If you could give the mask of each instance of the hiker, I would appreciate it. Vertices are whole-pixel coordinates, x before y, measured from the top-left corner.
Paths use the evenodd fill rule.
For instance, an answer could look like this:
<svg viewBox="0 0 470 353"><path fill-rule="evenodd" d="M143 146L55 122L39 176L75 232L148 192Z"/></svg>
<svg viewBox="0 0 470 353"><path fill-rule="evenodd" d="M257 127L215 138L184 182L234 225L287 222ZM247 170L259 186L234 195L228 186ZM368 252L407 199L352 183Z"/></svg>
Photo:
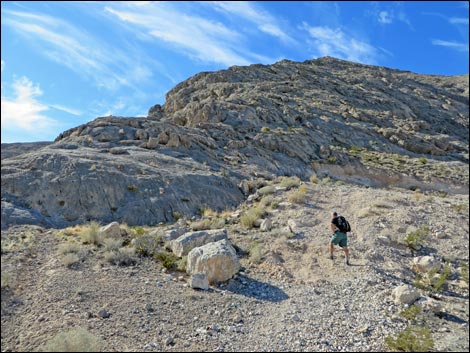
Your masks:
<svg viewBox="0 0 470 353"><path fill-rule="evenodd" d="M343 250L345 254L346 258L346 264L350 266L349 257L349 251L347 245L347 232L351 230L349 224L343 216L338 216L337 212L333 212L332 216L332 220L330 226L333 234L330 240L329 248L330 252L330 259L332 260L334 259L333 254L334 249L334 245L339 245Z"/></svg>

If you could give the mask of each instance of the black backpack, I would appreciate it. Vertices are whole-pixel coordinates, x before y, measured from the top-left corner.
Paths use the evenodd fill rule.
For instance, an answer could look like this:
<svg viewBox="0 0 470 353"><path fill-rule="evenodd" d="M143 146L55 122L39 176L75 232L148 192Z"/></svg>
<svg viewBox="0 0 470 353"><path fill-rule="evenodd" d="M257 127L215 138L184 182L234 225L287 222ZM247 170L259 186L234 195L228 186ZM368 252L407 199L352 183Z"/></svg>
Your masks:
<svg viewBox="0 0 470 353"><path fill-rule="evenodd" d="M351 230L351 228L349 222L342 216L338 216L337 219L337 223L338 227L341 232L350 232Z"/></svg>

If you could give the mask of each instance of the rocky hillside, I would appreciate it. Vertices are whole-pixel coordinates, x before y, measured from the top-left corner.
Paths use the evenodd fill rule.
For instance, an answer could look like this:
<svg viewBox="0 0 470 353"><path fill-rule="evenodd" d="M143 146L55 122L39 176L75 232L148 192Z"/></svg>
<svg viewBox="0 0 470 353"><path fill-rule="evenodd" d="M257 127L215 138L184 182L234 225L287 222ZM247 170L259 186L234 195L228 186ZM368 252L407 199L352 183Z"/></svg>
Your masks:
<svg viewBox="0 0 470 353"><path fill-rule="evenodd" d="M328 352L340 351L377 352L399 349L406 351L464 352L469 350L468 260L469 236L468 195L447 195L441 192L422 192L394 188L384 189L353 186L329 179L306 181L302 185L298 179L281 177L271 181L251 195L238 209L222 213L206 209L203 217L196 220L181 218L177 223L150 227L127 227L121 223L119 233L98 241L80 226L60 230L31 226L15 226L2 231L2 274L1 351L67 351L91 349L88 351L234 351L305 351ZM162 238L180 227L199 229L224 227L229 240L237 250L241 268L231 279L210 285L207 290L193 289L180 257L173 259ZM352 266L345 265L343 252L336 247L334 260L329 260L327 244L330 236L329 223L331 210L337 210L350 221L352 229L348 239ZM264 211L252 221L247 217L259 209ZM410 330L418 335L401 338Z"/></svg>
<svg viewBox="0 0 470 353"><path fill-rule="evenodd" d="M272 65L254 65L198 74L179 84L167 93L165 105L151 107L147 118L103 117L64 132L51 144L40 149L16 155L2 156L2 226L25 223L62 227L95 219L101 222L119 221L134 225L151 225L175 220L179 215L197 215L204 206L219 211L237 206L258 187L277 176L296 175L305 180L312 175L372 187L398 186L406 189L435 190L448 193L468 193L469 177L468 160L469 98L468 75L452 77L433 76L353 63L328 57L298 63L285 60Z"/></svg>

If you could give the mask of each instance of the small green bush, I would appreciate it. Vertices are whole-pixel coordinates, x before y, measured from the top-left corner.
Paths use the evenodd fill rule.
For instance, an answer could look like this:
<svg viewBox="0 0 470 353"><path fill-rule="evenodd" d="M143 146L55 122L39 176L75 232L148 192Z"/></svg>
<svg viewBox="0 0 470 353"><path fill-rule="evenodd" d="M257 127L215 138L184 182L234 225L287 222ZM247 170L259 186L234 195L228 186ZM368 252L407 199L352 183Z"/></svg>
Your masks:
<svg viewBox="0 0 470 353"><path fill-rule="evenodd" d="M301 181L300 180L298 177L294 176L290 177L284 177L281 179L281 183L280 183L282 187L290 188L299 186Z"/></svg>
<svg viewBox="0 0 470 353"><path fill-rule="evenodd" d="M104 348L104 344L101 339L82 328L77 328L64 333L60 333L46 343L41 349L42 352L101 352Z"/></svg>
<svg viewBox="0 0 470 353"><path fill-rule="evenodd" d="M134 192L138 190L138 187L135 185L128 185L127 188L128 190Z"/></svg>
<svg viewBox="0 0 470 353"><path fill-rule="evenodd" d="M108 251L104 253L105 261L115 265L122 266L127 266L134 265L137 261L135 255L136 251L135 247L127 248L122 247L117 251Z"/></svg>
<svg viewBox="0 0 470 353"><path fill-rule="evenodd" d="M259 264L261 261L264 255L265 251L261 244L257 242L254 242L252 246L249 250L249 259L251 263L255 264Z"/></svg>
<svg viewBox="0 0 470 353"><path fill-rule="evenodd" d="M161 247L161 236L155 236L145 235L136 238L132 241L137 254L144 257L148 256L152 256L158 252Z"/></svg>
<svg viewBox="0 0 470 353"><path fill-rule="evenodd" d="M329 156L327 159L328 164L335 164L337 161L337 157L333 156Z"/></svg>
<svg viewBox="0 0 470 353"><path fill-rule="evenodd" d="M427 163L427 159L423 157L420 157L419 160L420 163L425 164Z"/></svg>
<svg viewBox="0 0 470 353"><path fill-rule="evenodd" d="M431 332L427 326L421 327L410 325L403 331L395 336L396 337L389 336L385 338L385 343L387 344L391 351L414 352L428 352L434 347L434 343Z"/></svg>
<svg viewBox="0 0 470 353"><path fill-rule="evenodd" d="M80 248L79 244L75 243L65 242L67 243L63 243L59 244L58 249L59 254L64 255L70 253L77 253L80 249Z"/></svg>
<svg viewBox="0 0 470 353"><path fill-rule="evenodd" d="M108 238L103 240L103 245L104 251L115 251L119 249L122 245L122 240L118 239Z"/></svg>
<svg viewBox="0 0 470 353"><path fill-rule="evenodd" d="M446 264L443 268L441 272L436 268L431 269L430 271L424 274L417 273L414 284L417 288L433 292L438 291L443 291L447 283L447 282L451 275L451 268L449 264Z"/></svg>
<svg viewBox="0 0 470 353"><path fill-rule="evenodd" d="M421 313L421 307L420 307L417 305L412 305L407 308L402 310L399 315L407 320L412 322L414 323L417 321L418 317Z"/></svg>
<svg viewBox="0 0 470 353"><path fill-rule="evenodd" d="M185 272L186 271L187 263L187 256L183 256L182 258L176 261L176 269L181 272Z"/></svg>
<svg viewBox="0 0 470 353"><path fill-rule="evenodd" d="M422 245L423 241L429 236L430 232L429 227L427 226L423 226L416 230L416 231L408 233L404 239L405 242L408 247L414 250L419 250L419 249Z"/></svg>
<svg viewBox="0 0 470 353"><path fill-rule="evenodd" d="M251 228L254 226L255 221L263 216L264 212L261 208L254 207L245 211L242 215L240 219L241 224L246 227Z"/></svg>
<svg viewBox="0 0 470 353"><path fill-rule="evenodd" d="M288 200L291 202L299 204L303 204L305 202L306 198L306 194L308 189L306 185L301 185L298 190L297 190L293 192L288 196Z"/></svg>
<svg viewBox="0 0 470 353"><path fill-rule="evenodd" d="M310 180L310 182L314 184L318 184L320 181L320 180L316 175L312 175L309 180Z"/></svg>
<svg viewBox="0 0 470 353"><path fill-rule="evenodd" d="M177 262L179 259L177 256L172 253L167 253L161 252L156 254L155 253L154 258L159 261L160 261L162 265L166 268L170 270L176 268L177 264Z"/></svg>
<svg viewBox="0 0 470 353"><path fill-rule="evenodd" d="M79 234L80 238L81 238L83 243L87 244L101 245L101 244L103 240L104 236L103 234L99 232L100 226L97 222L93 221L86 225L85 225L80 229Z"/></svg>

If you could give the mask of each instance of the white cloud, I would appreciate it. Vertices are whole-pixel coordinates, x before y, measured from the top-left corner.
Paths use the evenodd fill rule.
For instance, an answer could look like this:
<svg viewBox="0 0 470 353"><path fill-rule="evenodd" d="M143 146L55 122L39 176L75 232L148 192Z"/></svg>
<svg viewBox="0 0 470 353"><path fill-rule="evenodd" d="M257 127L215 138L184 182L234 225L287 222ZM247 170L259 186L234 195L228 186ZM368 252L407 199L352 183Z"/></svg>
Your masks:
<svg viewBox="0 0 470 353"><path fill-rule="evenodd" d="M209 3L215 9L230 15L236 15L256 24L261 31L277 38L285 42L296 43L296 41L288 35L278 26L278 19L274 18L272 15L253 4L248 1L213 1Z"/></svg>
<svg viewBox="0 0 470 353"><path fill-rule="evenodd" d="M60 110L73 115L78 116L82 115L82 112L76 109L68 107L61 105L56 104L52 104L48 107L58 110Z"/></svg>
<svg viewBox="0 0 470 353"><path fill-rule="evenodd" d="M148 68L133 61L132 56L120 49L110 46L84 31L79 29L64 21L50 16L17 11L2 11L2 24L10 26L26 38L33 45L38 45L41 53L56 62L69 68L80 76L92 81L98 86L112 91L122 86L135 87L144 80L148 80L152 74ZM137 72L137 77L133 74Z"/></svg>
<svg viewBox="0 0 470 353"><path fill-rule="evenodd" d="M334 29L332 28L319 26L315 27L310 26L304 22L301 28L308 31L312 39L311 42L314 48L313 49L321 56L332 56L351 61L372 64L376 63L378 55L377 49L363 40L357 39L347 35L339 28Z"/></svg>
<svg viewBox="0 0 470 353"><path fill-rule="evenodd" d="M134 25L134 29L138 29L137 35L144 38L149 35L156 39L169 43L189 57L203 62L223 64L227 66L236 65L247 65L261 57L245 49L243 45L244 37L240 34L221 23L191 14L187 14L178 9L170 2L159 2L135 5L132 1L124 4L118 3L111 3L104 9L109 13L115 16L124 22ZM275 28L265 28L265 30L275 31ZM269 62L269 57L264 59Z"/></svg>
<svg viewBox="0 0 470 353"><path fill-rule="evenodd" d="M378 15L378 21L383 24L391 24L392 22L392 16L389 12L385 11L380 11Z"/></svg>
<svg viewBox="0 0 470 353"><path fill-rule="evenodd" d="M120 20L135 25L140 31L171 44L177 48L183 50L186 55L204 62L212 62L227 65L246 65L250 63L239 48L240 35L224 26L223 24L205 19L200 17L187 15L175 9L168 3L154 3L136 6L131 3L121 10L115 7L120 5L111 4L104 9L109 13L117 16Z"/></svg>
<svg viewBox="0 0 470 353"><path fill-rule="evenodd" d="M469 19L467 18L461 18L453 17L449 19L449 22L452 24L460 24L469 25Z"/></svg>
<svg viewBox="0 0 470 353"><path fill-rule="evenodd" d="M13 89L15 93L14 98L1 97L1 116L2 114L1 125L2 129L7 128L11 129L15 128L22 129L32 132L35 131L39 133L48 129L55 125L56 121L44 115L43 112L49 110L48 106L41 103L37 98L42 95L42 91L38 85L34 85L27 77L22 77L13 83Z"/></svg>
<svg viewBox="0 0 470 353"><path fill-rule="evenodd" d="M453 41L448 41L436 39L433 39L432 42L433 45L443 46L449 48L459 51L464 52L469 52L469 45L464 43L461 43Z"/></svg>

